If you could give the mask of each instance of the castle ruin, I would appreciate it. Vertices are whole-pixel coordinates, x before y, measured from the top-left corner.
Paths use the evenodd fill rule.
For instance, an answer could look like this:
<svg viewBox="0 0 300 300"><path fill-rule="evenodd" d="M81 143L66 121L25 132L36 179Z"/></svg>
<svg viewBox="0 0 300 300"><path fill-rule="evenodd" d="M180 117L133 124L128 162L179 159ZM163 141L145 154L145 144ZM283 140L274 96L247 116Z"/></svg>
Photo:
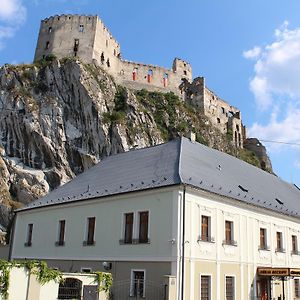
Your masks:
<svg viewBox="0 0 300 300"><path fill-rule="evenodd" d="M94 63L100 66L109 74L114 78L117 83L132 89L144 89L152 91L167 92L172 92L180 96L183 100L197 107L203 114L207 116L215 127L219 128L221 132L231 134L233 143L238 147L242 148L246 135L245 128L242 123L240 111L223 100L216 95L205 86L205 80L202 76L193 80L192 73L192 68L189 63L179 58L175 58L171 69L158 66L128 61L122 58L120 45L100 19L98 16L67 15L57 15L42 20L34 59L36 61L47 57L52 54L59 58L70 57L79 57L83 62L90 63Z"/></svg>

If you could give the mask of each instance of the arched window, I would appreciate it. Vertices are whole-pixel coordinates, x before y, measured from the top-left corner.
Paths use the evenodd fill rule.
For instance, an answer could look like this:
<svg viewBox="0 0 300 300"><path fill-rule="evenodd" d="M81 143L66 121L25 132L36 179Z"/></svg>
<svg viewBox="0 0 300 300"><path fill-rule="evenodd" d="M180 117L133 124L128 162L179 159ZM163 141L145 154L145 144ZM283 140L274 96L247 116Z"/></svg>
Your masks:
<svg viewBox="0 0 300 300"><path fill-rule="evenodd" d="M138 68L134 68L133 71L132 75L133 77L133 81L136 81L137 79L138 72Z"/></svg>
<svg viewBox="0 0 300 300"><path fill-rule="evenodd" d="M101 55L101 62L103 65L105 60L104 53L104 52L102 52Z"/></svg>
<svg viewBox="0 0 300 300"><path fill-rule="evenodd" d="M78 280L80 279L72 278L66 278L61 284L60 282L58 294L58 299L81 299L82 287L82 281Z"/></svg>
<svg viewBox="0 0 300 300"><path fill-rule="evenodd" d="M168 79L169 75L166 73L165 72L163 79L163 83L164 87L167 87L168 85Z"/></svg>
<svg viewBox="0 0 300 300"><path fill-rule="evenodd" d="M153 75L153 70L151 69L148 70L147 79L148 83L151 83Z"/></svg>

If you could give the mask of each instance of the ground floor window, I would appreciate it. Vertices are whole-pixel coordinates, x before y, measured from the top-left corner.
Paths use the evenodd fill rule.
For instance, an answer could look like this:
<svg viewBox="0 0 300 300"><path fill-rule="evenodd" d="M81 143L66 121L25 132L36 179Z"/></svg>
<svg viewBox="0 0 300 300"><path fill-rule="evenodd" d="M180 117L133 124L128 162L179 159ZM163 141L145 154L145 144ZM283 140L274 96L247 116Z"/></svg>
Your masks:
<svg viewBox="0 0 300 300"><path fill-rule="evenodd" d="M228 300L234 300L235 298L235 278L232 276L226 276L226 280L225 278L226 284L225 282L226 288L226 295L225 299Z"/></svg>
<svg viewBox="0 0 300 300"><path fill-rule="evenodd" d="M81 299L82 283L81 281L75 278L66 278L61 284L60 282L58 294L58 299Z"/></svg>
<svg viewBox="0 0 300 300"><path fill-rule="evenodd" d="M130 295L132 297L145 297L145 270L132 270L131 273Z"/></svg>
<svg viewBox="0 0 300 300"><path fill-rule="evenodd" d="M203 300L209 300L212 298L210 297L211 291L211 276L203 275L201 275L201 295L200 299Z"/></svg>
<svg viewBox="0 0 300 300"><path fill-rule="evenodd" d="M300 279L294 279L294 286L295 296L296 298L300 298Z"/></svg>

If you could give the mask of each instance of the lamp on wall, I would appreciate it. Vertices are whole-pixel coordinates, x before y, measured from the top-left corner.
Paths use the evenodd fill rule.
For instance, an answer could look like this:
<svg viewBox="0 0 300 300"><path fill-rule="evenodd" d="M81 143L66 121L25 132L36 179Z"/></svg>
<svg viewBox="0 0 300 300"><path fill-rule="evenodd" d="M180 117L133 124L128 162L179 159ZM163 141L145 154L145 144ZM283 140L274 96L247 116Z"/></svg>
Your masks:
<svg viewBox="0 0 300 300"><path fill-rule="evenodd" d="M112 266L112 264L113 263L109 262L104 261L102 264L104 268L106 271L111 270Z"/></svg>

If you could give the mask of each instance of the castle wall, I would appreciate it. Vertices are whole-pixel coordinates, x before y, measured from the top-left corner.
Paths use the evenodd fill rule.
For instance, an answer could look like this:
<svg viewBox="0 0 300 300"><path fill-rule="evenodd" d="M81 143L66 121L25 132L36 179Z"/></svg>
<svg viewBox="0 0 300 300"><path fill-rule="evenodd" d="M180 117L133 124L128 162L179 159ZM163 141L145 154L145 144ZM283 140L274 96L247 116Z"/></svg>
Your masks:
<svg viewBox="0 0 300 300"><path fill-rule="evenodd" d="M92 46L93 50L92 58L96 60L100 66L113 76L117 76L120 68L121 59L121 53L120 44L115 40L110 32L99 18L97 18L97 24L95 30L95 37L94 42Z"/></svg>
<svg viewBox="0 0 300 300"><path fill-rule="evenodd" d="M134 83L137 83L137 86L141 86L158 88L159 90L170 91L180 95L179 86L181 83L182 78L186 78L191 79L191 71L184 73L185 69L173 70L158 66L150 65L139 63L132 62L123 60L120 64L120 68L116 78L117 81L126 85L134 86Z"/></svg>
<svg viewBox="0 0 300 300"><path fill-rule="evenodd" d="M205 88L204 101L204 110L205 114L209 117L212 123L219 128L222 132L227 133L232 133L232 140L236 145L238 147L243 148L243 128L240 111L236 108L232 106L220 98L207 88Z"/></svg>
<svg viewBox="0 0 300 300"><path fill-rule="evenodd" d="M91 62L93 55L93 47L98 17L96 16L61 15L48 18L42 21L41 24L34 61L39 60L52 53L61 58L64 57L77 56L86 62Z"/></svg>

